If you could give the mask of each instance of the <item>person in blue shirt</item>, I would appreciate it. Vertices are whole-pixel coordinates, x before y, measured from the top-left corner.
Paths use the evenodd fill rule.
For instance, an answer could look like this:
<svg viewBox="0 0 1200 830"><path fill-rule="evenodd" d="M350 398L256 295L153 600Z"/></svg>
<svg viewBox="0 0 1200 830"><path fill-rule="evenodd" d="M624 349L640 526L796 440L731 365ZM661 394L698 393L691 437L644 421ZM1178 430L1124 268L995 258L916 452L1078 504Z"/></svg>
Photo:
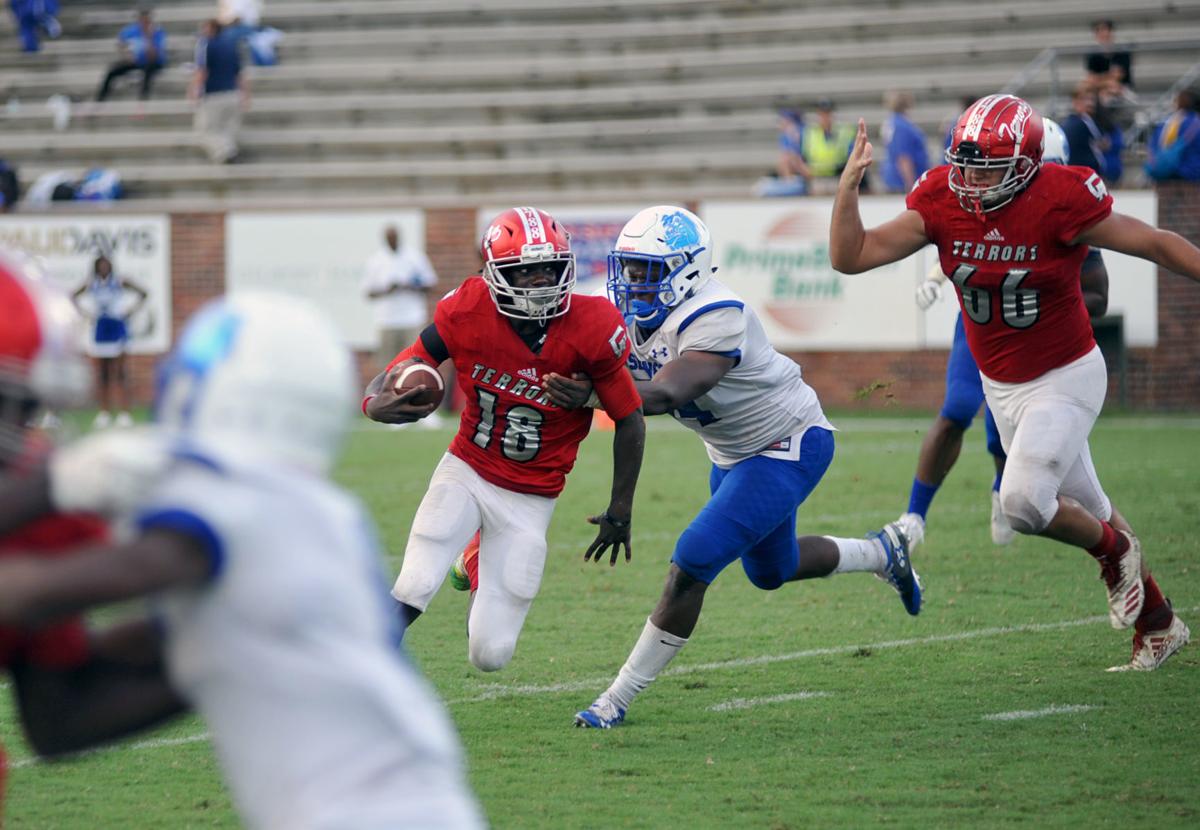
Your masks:
<svg viewBox="0 0 1200 830"><path fill-rule="evenodd" d="M148 6L139 7L136 21L125 26L118 34L117 38L122 58L110 66L97 95L97 102L107 99L113 80L130 72L142 71L140 95L141 100L148 99L153 79L165 66L167 61L166 44L166 34L163 28L154 24L152 11Z"/></svg>
<svg viewBox="0 0 1200 830"><path fill-rule="evenodd" d="M1176 110L1161 124L1155 129L1148 147L1148 158L1145 169L1148 175L1155 180L1180 179L1200 182L1200 117L1197 113L1197 94L1191 90L1181 90L1176 97Z"/></svg>
<svg viewBox="0 0 1200 830"><path fill-rule="evenodd" d="M9 4L15 20L22 51L31 53L40 51L40 37L43 33L51 39L59 38L63 30L57 19L59 8L58 0L10 0Z"/></svg>
<svg viewBox="0 0 1200 830"><path fill-rule="evenodd" d="M925 135L905 114L914 102L912 94L905 91L891 91L885 97L885 106L892 111L882 126L882 139L887 148L886 160L881 168L885 187L891 192L909 192L916 180L930 167Z"/></svg>
<svg viewBox="0 0 1200 830"><path fill-rule="evenodd" d="M204 23L196 46L194 74L189 89L189 99L196 105L195 126L200 134L210 159L217 163L232 163L239 159L237 135L240 128L242 112L248 107L250 94L248 81L242 70L239 43L234 33L224 28L219 21L212 19Z"/></svg>

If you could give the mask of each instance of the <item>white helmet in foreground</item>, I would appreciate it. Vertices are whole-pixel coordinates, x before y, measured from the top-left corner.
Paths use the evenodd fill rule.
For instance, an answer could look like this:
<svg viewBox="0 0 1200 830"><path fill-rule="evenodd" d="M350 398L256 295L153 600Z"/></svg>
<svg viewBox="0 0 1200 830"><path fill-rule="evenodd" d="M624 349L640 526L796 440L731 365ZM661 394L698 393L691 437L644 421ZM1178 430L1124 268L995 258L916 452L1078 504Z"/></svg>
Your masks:
<svg viewBox="0 0 1200 830"><path fill-rule="evenodd" d="M186 440L234 459L259 458L320 473L328 472L335 460L353 410L354 374L351 355L331 321L313 303L293 296L263 292L248 292L210 302L192 317L162 369L155 404L156 420Z"/></svg>
<svg viewBox="0 0 1200 830"><path fill-rule="evenodd" d="M608 292L611 300L629 321L648 329L659 327L671 310L706 284L713 274L711 238L708 229L698 217L684 208L671 206L655 206L640 211L624 226L608 259Z"/></svg>
<svg viewBox="0 0 1200 830"><path fill-rule="evenodd" d="M1042 163L1067 164L1070 152L1068 139L1061 126L1051 119L1043 117L1043 146Z"/></svg>

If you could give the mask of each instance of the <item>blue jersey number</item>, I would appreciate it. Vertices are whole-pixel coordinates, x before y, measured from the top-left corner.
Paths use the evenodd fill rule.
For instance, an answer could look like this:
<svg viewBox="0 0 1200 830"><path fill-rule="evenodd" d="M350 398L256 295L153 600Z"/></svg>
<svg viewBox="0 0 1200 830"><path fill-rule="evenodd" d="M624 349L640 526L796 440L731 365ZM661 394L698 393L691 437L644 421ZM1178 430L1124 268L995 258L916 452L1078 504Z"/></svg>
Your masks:
<svg viewBox="0 0 1200 830"><path fill-rule="evenodd" d="M711 412L705 410L701 410L694 402L690 402L675 410L674 414L677 418L695 420L703 427L720 420Z"/></svg>

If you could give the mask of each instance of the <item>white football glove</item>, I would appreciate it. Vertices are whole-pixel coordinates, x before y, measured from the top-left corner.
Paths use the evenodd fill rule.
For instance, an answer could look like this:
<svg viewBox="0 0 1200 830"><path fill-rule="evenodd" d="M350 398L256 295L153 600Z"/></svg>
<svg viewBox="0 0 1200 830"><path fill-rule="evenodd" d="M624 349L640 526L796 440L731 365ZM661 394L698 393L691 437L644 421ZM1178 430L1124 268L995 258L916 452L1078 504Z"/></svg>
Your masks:
<svg viewBox="0 0 1200 830"><path fill-rule="evenodd" d="M942 289L942 280L934 279L926 279L915 289L915 299L916 303L921 310L928 310L940 298Z"/></svg>
<svg viewBox="0 0 1200 830"><path fill-rule="evenodd" d="M51 500L57 509L64 512L88 512L116 516L129 511L151 493L169 468L172 458L168 444L159 431L152 428L136 428L95 433L55 451L48 462Z"/></svg>

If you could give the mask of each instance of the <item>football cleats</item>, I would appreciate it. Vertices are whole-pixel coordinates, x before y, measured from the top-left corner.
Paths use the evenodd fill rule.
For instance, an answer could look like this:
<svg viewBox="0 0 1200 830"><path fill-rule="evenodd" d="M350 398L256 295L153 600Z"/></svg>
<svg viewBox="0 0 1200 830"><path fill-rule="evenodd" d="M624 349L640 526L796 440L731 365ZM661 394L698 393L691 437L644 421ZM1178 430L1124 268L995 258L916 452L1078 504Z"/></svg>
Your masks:
<svg viewBox="0 0 1200 830"><path fill-rule="evenodd" d="M352 357L335 327L317 307L299 297L265 292L244 292L210 302L193 316L161 369L155 403L155 418L183 442L234 460L263 459L319 473L327 472L335 459L356 401Z"/></svg>
<svg viewBox="0 0 1200 830"><path fill-rule="evenodd" d="M1042 158L1042 163L1060 164L1067 165L1070 152L1067 136L1058 123L1051 119L1043 117L1043 124L1044 132Z"/></svg>
<svg viewBox="0 0 1200 830"><path fill-rule="evenodd" d="M7 251L0 253L0 463L5 463L21 451L25 443L25 428L40 407L61 407L79 405L87 399L91 384L90 366L83 353L83 324L70 299L47 281L40 267L33 259Z"/></svg>
<svg viewBox="0 0 1200 830"><path fill-rule="evenodd" d="M711 239L707 227L696 215L683 208L671 206L655 206L640 211L624 226L608 259L608 292L611 300L630 322L651 330L659 327L673 308L691 296L709 281L713 272Z"/></svg>
<svg viewBox="0 0 1200 830"><path fill-rule="evenodd" d="M490 222L481 242L481 254L484 265L482 275L500 313L511 318L545 320L563 315L569 310L571 293L576 281L575 258L570 249L570 237L565 228L546 212L530 207L519 207L504 211ZM552 283L518 285L517 275L523 270L539 264L553 270Z"/></svg>
<svg viewBox="0 0 1200 830"><path fill-rule="evenodd" d="M951 169L948 179L950 189L954 192L963 208L979 216L1007 205L1033 178L1040 168L1043 146L1043 122L1041 116L1024 100L1011 95L997 94L979 99L961 115L954 129L951 143L944 156ZM1004 172L996 184L972 184L968 173L970 169Z"/></svg>

